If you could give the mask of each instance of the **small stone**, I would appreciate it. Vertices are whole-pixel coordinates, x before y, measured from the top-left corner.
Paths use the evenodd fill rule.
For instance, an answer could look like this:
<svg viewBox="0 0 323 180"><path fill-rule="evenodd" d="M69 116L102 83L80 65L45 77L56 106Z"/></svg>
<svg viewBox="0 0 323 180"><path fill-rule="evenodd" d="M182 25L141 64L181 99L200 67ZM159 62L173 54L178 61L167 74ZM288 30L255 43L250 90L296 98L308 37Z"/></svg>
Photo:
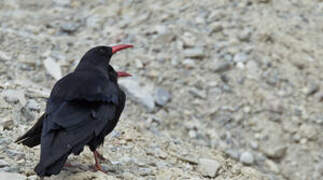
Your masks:
<svg viewBox="0 0 323 180"><path fill-rule="evenodd" d="M26 105L28 109L36 111L39 111L40 110L40 106L34 99L30 99L27 103L27 105Z"/></svg>
<svg viewBox="0 0 323 180"><path fill-rule="evenodd" d="M9 61L12 57L8 55L6 55L8 54L2 51L0 51L0 60L5 61Z"/></svg>
<svg viewBox="0 0 323 180"><path fill-rule="evenodd" d="M158 33L159 34L163 34L167 32L168 30L168 28L164 25L157 25L154 27L154 31Z"/></svg>
<svg viewBox="0 0 323 180"><path fill-rule="evenodd" d="M239 63L240 62L241 63L245 63L248 59L248 58L247 54L243 53L239 53L235 54L235 55L233 59L234 62Z"/></svg>
<svg viewBox="0 0 323 180"><path fill-rule="evenodd" d="M148 176L152 174L152 172L153 174L152 169L148 168L139 168L138 171L140 176Z"/></svg>
<svg viewBox="0 0 323 180"><path fill-rule="evenodd" d="M213 178L217 176L218 170L220 169L221 165L218 161L210 159L199 159L198 170L202 175L202 176L207 177Z"/></svg>
<svg viewBox="0 0 323 180"><path fill-rule="evenodd" d="M287 149L287 146L280 146L276 147L271 147L263 148L262 150L265 154L266 156L270 158L279 159L283 157L286 153Z"/></svg>
<svg viewBox="0 0 323 180"><path fill-rule="evenodd" d="M226 154L232 158L236 160L240 159L239 158L239 152L237 150L231 149L229 149L225 151Z"/></svg>
<svg viewBox="0 0 323 180"><path fill-rule="evenodd" d="M61 25L61 31L66 33L71 34L75 32L79 29L80 25L80 24L73 22L68 22Z"/></svg>
<svg viewBox="0 0 323 180"><path fill-rule="evenodd" d="M10 165L4 160L1 160L0 158L0 168L7 167Z"/></svg>
<svg viewBox="0 0 323 180"><path fill-rule="evenodd" d="M314 83L309 83L307 87L303 88L303 91L306 96L310 96L314 94L319 90L319 86L318 85Z"/></svg>
<svg viewBox="0 0 323 180"><path fill-rule="evenodd" d="M271 160L267 160L269 159L265 160L265 164L269 169L270 170L275 173L278 174L280 170L277 164Z"/></svg>
<svg viewBox="0 0 323 180"><path fill-rule="evenodd" d="M249 41L252 34L251 30L249 29L247 29L243 31L239 34L238 35L238 39L241 41Z"/></svg>
<svg viewBox="0 0 323 180"><path fill-rule="evenodd" d="M183 64L186 68L191 69L197 66L196 65L196 64L194 60L192 59L185 59L183 62Z"/></svg>
<svg viewBox="0 0 323 180"><path fill-rule="evenodd" d="M155 96L154 97L156 104L161 105L159 106L163 106L166 105L168 101L169 101L171 97L169 92L166 89L162 88L157 88L155 92Z"/></svg>
<svg viewBox="0 0 323 180"><path fill-rule="evenodd" d="M176 39L176 35L173 33L164 33L159 35L158 35L154 41L156 44L168 44L175 40Z"/></svg>
<svg viewBox="0 0 323 180"><path fill-rule="evenodd" d="M206 92L195 88L190 88L189 91L193 96L203 99L205 99L207 96Z"/></svg>
<svg viewBox="0 0 323 180"><path fill-rule="evenodd" d="M204 52L203 48L193 48L191 49L185 49L184 52L184 56L188 58L200 58L200 59L204 58L205 55Z"/></svg>
<svg viewBox="0 0 323 180"><path fill-rule="evenodd" d="M3 121L0 125L3 127L3 130L12 130L14 125L14 121L11 119Z"/></svg>
<svg viewBox="0 0 323 180"><path fill-rule="evenodd" d="M222 23L218 22L215 22L210 25L211 33L215 33L220 32L223 30L223 26Z"/></svg>
<svg viewBox="0 0 323 180"><path fill-rule="evenodd" d="M182 37L183 42L185 47L194 47L196 43L196 37L192 35L194 34L187 32L186 31Z"/></svg>
<svg viewBox="0 0 323 180"><path fill-rule="evenodd" d="M7 89L9 90L4 90L2 93L2 95L7 102L11 103L15 103L19 101L22 105L25 105L26 103L25 95L23 91L19 90Z"/></svg>
<svg viewBox="0 0 323 180"><path fill-rule="evenodd" d="M49 57L44 61L45 70L46 69L48 73L48 74L55 78L57 80L61 79L62 78L62 74L60 66L53 58Z"/></svg>
<svg viewBox="0 0 323 180"><path fill-rule="evenodd" d="M27 178L26 176L16 173L0 172L0 179L3 180L26 180Z"/></svg>
<svg viewBox="0 0 323 180"><path fill-rule="evenodd" d="M315 127L312 126L307 124L302 124L299 129L300 133L303 137L310 139L308 140L313 140L317 139L317 136L318 134L315 128Z"/></svg>
<svg viewBox="0 0 323 180"><path fill-rule="evenodd" d="M243 152L240 157L240 162L241 162L247 165L252 165L254 162L254 158L252 154L253 153L247 152Z"/></svg>
<svg viewBox="0 0 323 180"><path fill-rule="evenodd" d="M225 61L216 61L213 66L214 67L210 67L212 68L214 72L219 73L227 71L231 69L231 64L229 62Z"/></svg>
<svg viewBox="0 0 323 180"><path fill-rule="evenodd" d="M258 149L259 146L257 142L255 141L250 141L250 144L251 148L255 150Z"/></svg>

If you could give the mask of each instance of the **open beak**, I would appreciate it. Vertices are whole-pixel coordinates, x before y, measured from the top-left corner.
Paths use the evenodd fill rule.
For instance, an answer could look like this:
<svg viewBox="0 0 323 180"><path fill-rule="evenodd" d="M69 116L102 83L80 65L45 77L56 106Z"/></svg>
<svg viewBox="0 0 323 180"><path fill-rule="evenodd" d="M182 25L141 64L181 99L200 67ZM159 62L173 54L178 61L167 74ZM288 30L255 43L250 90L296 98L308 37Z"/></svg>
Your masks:
<svg viewBox="0 0 323 180"><path fill-rule="evenodd" d="M125 49L134 47L132 46L134 45L124 44L119 44L121 45L112 46L112 53L114 54L119 51ZM121 77L126 77L131 76L131 74L124 72L117 72L118 78Z"/></svg>
<svg viewBox="0 0 323 180"><path fill-rule="evenodd" d="M132 75L126 72L117 72L118 76L118 78L121 77L125 77L132 76Z"/></svg>
<svg viewBox="0 0 323 180"><path fill-rule="evenodd" d="M132 48L133 46L134 45L124 44L119 44L121 45L112 46L112 52L113 54L121 50L128 48Z"/></svg>

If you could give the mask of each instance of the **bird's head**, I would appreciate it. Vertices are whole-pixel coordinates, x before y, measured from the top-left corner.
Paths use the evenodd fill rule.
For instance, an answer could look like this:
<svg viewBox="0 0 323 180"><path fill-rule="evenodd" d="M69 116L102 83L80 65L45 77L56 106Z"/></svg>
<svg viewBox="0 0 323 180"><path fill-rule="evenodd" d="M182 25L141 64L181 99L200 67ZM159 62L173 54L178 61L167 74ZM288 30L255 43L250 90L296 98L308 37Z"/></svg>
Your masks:
<svg viewBox="0 0 323 180"><path fill-rule="evenodd" d="M82 58L80 63L76 69L76 70L81 69L88 68L91 66L101 67L102 66L106 67L107 65L112 68L108 68L108 70L114 71L112 67L109 65L112 55L118 52L118 51L133 47L133 45L125 44L119 44L121 45L109 46L98 46L93 48L86 52L86 53ZM125 72L117 72L117 77L126 77L131 76L129 73Z"/></svg>

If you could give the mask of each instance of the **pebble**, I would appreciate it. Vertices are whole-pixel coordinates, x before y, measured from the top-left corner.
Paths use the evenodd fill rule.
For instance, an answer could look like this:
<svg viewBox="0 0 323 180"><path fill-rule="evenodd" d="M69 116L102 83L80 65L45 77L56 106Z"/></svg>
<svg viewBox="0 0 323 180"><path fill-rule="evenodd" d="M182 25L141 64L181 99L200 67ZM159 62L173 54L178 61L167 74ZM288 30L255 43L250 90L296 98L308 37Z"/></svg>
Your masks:
<svg viewBox="0 0 323 180"><path fill-rule="evenodd" d="M49 57L43 62L44 64L44 66L47 71L47 73L53 77L57 80L61 79L62 77L62 73L60 65L53 59L54 58Z"/></svg>
<svg viewBox="0 0 323 180"><path fill-rule="evenodd" d="M196 88L190 88L189 91L193 96L203 99L205 99L207 96L206 92L202 90L200 90Z"/></svg>
<svg viewBox="0 0 323 180"><path fill-rule="evenodd" d="M13 57L10 56L6 53L2 51L0 51L0 60L4 61L8 61Z"/></svg>
<svg viewBox="0 0 323 180"><path fill-rule="evenodd" d="M37 101L33 100L35 99L30 99L29 101L28 99L27 105L26 105L28 109L36 111L39 111L40 110L40 106Z"/></svg>
<svg viewBox="0 0 323 180"><path fill-rule="evenodd" d="M248 58L247 54L243 53L238 53L234 55L233 61L237 63L245 63L248 59Z"/></svg>
<svg viewBox="0 0 323 180"><path fill-rule="evenodd" d="M194 48L190 49L185 49L183 53L184 53L184 57L189 58L197 58L201 59L204 58L205 55L204 52L203 48Z"/></svg>
<svg viewBox="0 0 323 180"><path fill-rule="evenodd" d="M299 128L300 134L304 137L310 139L308 140L313 140L317 139L318 134L315 128L316 127L314 127L311 125L306 124L302 124Z"/></svg>
<svg viewBox="0 0 323 180"><path fill-rule="evenodd" d="M7 120L5 120L0 124L3 128L3 130L12 130L14 125L14 121L11 119Z"/></svg>
<svg viewBox="0 0 323 180"><path fill-rule="evenodd" d="M196 35L195 37L192 33L186 32L185 32L182 37L183 42L185 47L194 47L196 43Z"/></svg>
<svg viewBox="0 0 323 180"><path fill-rule="evenodd" d="M17 173L16 173L0 172L0 179L3 180L26 180L27 178L27 177Z"/></svg>
<svg viewBox="0 0 323 180"><path fill-rule="evenodd" d="M176 35L173 33L172 33L168 32L170 33L165 33L161 34L156 37L155 42L157 44L168 44L175 40L176 39Z"/></svg>
<svg viewBox="0 0 323 180"><path fill-rule="evenodd" d="M280 170L278 166L274 161L270 160L266 159L268 160L265 160L265 164L269 169L270 170L275 173L278 174Z"/></svg>
<svg viewBox="0 0 323 180"><path fill-rule="evenodd" d="M316 83L309 83L308 86L307 85L304 89L303 87L303 91L306 96L310 96L315 94L317 91L318 93L319 87Z"/></svg>
<svg viewBox="0 0 323 180"><path fill-rule="evenodd" d="M207 177L213 178L217 176L218 171L221 167L221 165L217 160L209 159L199 159L198 170L202 175L202 176Z"/></svg>
<svg viewBox="0 0 323 180"><path fill-rule="evenodd" d="M222 23L218 22L214 22L210 25L211 33L215 33L220 32L223 30L223 27Z"/></svg>
<svg viewBox="0 0 323 180"><path fill-rule="evenodd" d="M7 167L9 166L9 162L8 164L5 160L1 160L0 158L0 168Z"/></svg>
<svg viewBox="0 0 323 180"><path fill-rule="evenodd" d="M251 37L252 33L250 29L245 29L247 30L244 30L240 33L238 35L238 39L241 41L249 41Z"/></svg>
<svg viewBox="0 0 323 180"><path fill-rule="evenodd" d="M118 82L121 88L125 90L129 95L130 98L136 102L144 106L148 111L148 112L152 112L155 108L155 101L151 93L145 88L140 86L138 81L133 78L128 78L126 79L120 79Z"/></svg>
<svg viewBox="0 0 323 180"><path fill-rule="evenodd" d="M278 146L272 145L271 147L263 148L262 150L265 154L267 157L275 159L279 159L283 157L286 154L287 148L288 150L287 146Z"/></svg>
<svg viewBox="0 0 323 180"><path fill-rule="evenodd" d="M227 155L236 160L240 159L239 158L239 152L237 150L231 149L227 149L225 152Z"/></svg>
<svg viewBox="0 0 323 180"><path fill-rule="evenodd" d="M171 99L171 95L170 94L166 89L158 87L159 88L156 88L155 92L154 97L156 104L161 105L159 106L163 106L166 105L169 100Z"/></svg>
<svg viewBox="0 0 323 180"><path fill-rule="evenodd" d="M26 103L25 95L23 91L22 90L18 90L9 89L2 91L2 96L4 97L7 102L11 103L15 103L19 101L22 105L25 105Z"/></svg>
<svg viewBox="0 0 323 180"><path fill-rule="evenodd" d="M211 70L212 68L214 72L219 73L227 71L231 69L231 64L229 62L225 61L224 61L216 60L218 61L214 61L214 65L212 65Z"/></svg>
<svg viewBox="0 0 323 180"><path fill-rule="evenodd" d="M183 65L187 68L190 69L194 69L192 68L196 67L196 65L195 60L191 59L186 59L183 61Z"/></svg>
<svg viewBox="0 0 323 180"><path fill-rule="evenodd" d="M61 31L66 33L71 34L75 32L79 29L80 25L80 24L73 22L66 22L68 23L63 23L61 26Z"/></svg>
<svg viewBox="0 0 323 180"><path fill-rule="evenodd" d="M254 162L254 158L252 154L253 153L251 153L247 151L242 153L241 152L240 158L240 162L241 162L247 165L252 165Z"/></svg>

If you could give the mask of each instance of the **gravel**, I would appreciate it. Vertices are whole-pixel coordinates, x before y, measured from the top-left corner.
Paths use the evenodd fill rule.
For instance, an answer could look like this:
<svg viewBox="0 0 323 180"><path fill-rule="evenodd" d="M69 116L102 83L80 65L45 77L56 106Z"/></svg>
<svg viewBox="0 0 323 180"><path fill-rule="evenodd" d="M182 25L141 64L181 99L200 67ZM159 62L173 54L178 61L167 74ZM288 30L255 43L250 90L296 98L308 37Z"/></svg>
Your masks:
<svg viewBox="0 0 323 180"><path fill-rule="evenodd" d="M214 1L128 1L119 0L110 2L100 0L88 1L55 0L31 1L10 0L1 2L0 11L0 113L0 152L0 159L11 165L0 170L34 178L33 169L39 157L39 148L31 149L12 143L18 136L23 134L36 120L43 111L51 89L56 80L73 70L81 57L89 48L98 45L125 43L132 43L136 47L113 56L111 63L116 69L134 74L135 79L128 78L121 81L128 94L126 108L116 129L118 136L109 136L102 151L110 158L115 170L107 175L91 171L88 167L93 163L90 152L86 151L81 156L69 158L75 163L82 164L80 168L64 170L56 179L201 179L203 175L198 169L198 159L204 158L217 161L221 166L215 176L220 179L265 179L261 174L274 179L319 179L323 137L319 130L322 129L322 90L321 85L323 64L321 63L323 42L322 29L322 4L317 1L272 1L268 0ZM239 161L244 152L251 152L255 162L247 166ZM166 92L156 93L157 88L164 88L170 95L166 102ZM124 162L120 161L124 155L136 161ZM10 125L3 130L3 121L8 121Z"/></svg>

